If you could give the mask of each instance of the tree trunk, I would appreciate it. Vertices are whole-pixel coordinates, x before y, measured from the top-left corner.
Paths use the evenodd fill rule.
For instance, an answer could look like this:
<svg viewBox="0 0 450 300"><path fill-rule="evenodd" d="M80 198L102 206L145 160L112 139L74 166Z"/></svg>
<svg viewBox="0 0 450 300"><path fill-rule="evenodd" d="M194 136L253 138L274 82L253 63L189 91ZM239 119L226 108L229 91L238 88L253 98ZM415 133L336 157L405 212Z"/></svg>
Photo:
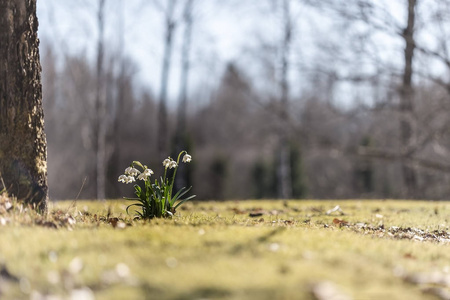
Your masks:
<svg viewBox="0 0 450 300"><path fill-rule="evenodd" d="M278 197L282 199L287 199L292 197L291 167L288 134L282 123L287 120L289 108L289 84L288 80L289 68L289 59L292 29L289 0L283 0L283 34L284 34L283 39L281 53L282 51L281 62L281 78L280 82L281 90L280 108L281 112L281 117L279 129L279 145L278 149L279 153L278 172L277 171L278 183Z"/></svg>
<svg viewBox="0 0 450 300"><path fill-rule="evenodd" d="M97 16L97 23L99 34L97 44L97 70L96 68L97 76L96 92L95 111L96 115L94 133L95 142L94 140L96 159L96 198L100 200L105 200L106 154L106 126L105 122L106 112L106 97L104 87L105 84L103 68L104 52L104 22L105 0L99 0L99 8Z"/></svg>
<svg viewBox="0 0 450 300"><path fill-rule="evenodd" d="M116 103L117 107L114 112L112 123L112 151L108 158L106 176L108 183L105 193L105 196L111 198L119 194L119 187L116 183L117 175L121 173L122 166L119 166L121 154L121 143L123 120L122 114L125 112L125 91L126 81L124 51L125 33L124 29L125 17L124 10L125 12L124 1L119 1L118 11L120 16L118 20L118 33L119 37L118 54L118 58L120 62L120 69L118 78L116 81Z"/></svg>
<svg viewBox="0 0 450 300"><path fill-rule="evenodd" d="M190 55L192 35L192 11L194 0L187 0L184 10L184 22L185 29L183 39L181 63L182 67L181 74L181 84L177 115L177 126L175 136L175 155L184 150L188 151L191 149L187 149L187 143L186 122L188 89L190 65ZM186 186L187 181L186 177L187 173L185 168L180 168L178 171L178 175L175 181L176 190Z"/></svg>
<svg viewBox="0 0 450 300"><path fill-rule="evenodd" d="M400 112L401 116L400 125L400 138L402 147L405 148L409 145L413 136L412 127L410 121L413 111L413 90L412 86L413 64L413 57L415 48L414 41L414 32L415 16L416 0L408 0L408 16L407 25L403 32L403 36L405 43L404 57L405 61L403 77L403 84L400 93ZM402 162L402 172L404 188L404 197L417 197L417 176L413 167L407 163L408 158L406 157Z"/></svg>
<svg viewBox="0 0 450 300"><path fill-rule="evenodd" d="M41 69L39 53L39 41L37 36L38 22L36 15L36 0L0 0L0 171L8 193L44 212L47 207L47 155L42 102Z"/></svg>
<svg viewBox="0 0 450 300"><path fill-rule="evenodd" d="M159 159L163 159L167 155L168 143L168 135L169 137L168 128L167 105L167 94L169 74L170 69L171 57L173 45L173 36L175 28L175 20L174 22L173 17L175 6L175 0L169 0L168 11L166 17L166 26L165 45L163 62L161 78L161 86L159 103L158 124L158 130L157 134L158 140L158 153Z"/></svg>

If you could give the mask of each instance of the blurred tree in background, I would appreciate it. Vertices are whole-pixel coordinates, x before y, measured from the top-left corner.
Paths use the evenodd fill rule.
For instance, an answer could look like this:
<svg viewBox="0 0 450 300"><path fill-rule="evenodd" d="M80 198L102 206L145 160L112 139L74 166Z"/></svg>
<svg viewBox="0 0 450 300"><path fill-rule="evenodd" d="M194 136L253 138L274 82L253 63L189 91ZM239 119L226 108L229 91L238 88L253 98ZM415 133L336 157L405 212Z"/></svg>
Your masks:
<svg viewBox="0 0 450 300"><path fill-rule="evenodd" d="M381 0L376 2L361 0L342 1L274 0L256 1L158 0L136 3L113 0L93 2L79 0L70 3L48 2L53 8L73 9L73 18L79 20L90 15L92 22L78 23L76 29L93 30L92 49L74 51L64 42L71 37L51 34L42 38L50 41L43 48L43 87L48 139L50 196L55 199L80 198L103 198L97 183L104 181L105 198L114 198L124 194L116 178L131 161L138 159L157 169L162 168L161 156L187 149L193 156L193 164L186 170L180 169L180 185L193 185L199 199L294 198L413 198L446 199L450 197L450 44L450 1ZM145 52L151 62L148 74L159 74L156 80L138 76L144 61L136 61L129 50L138 39L149 41ZM214 35L221 30L232 31L240 45L232 59L222 59L218 50L224 44ZM145 35L135 34L144 25L135 20L140 18L155 19L153 28L146 27ZM100 147L103 157L104 167L98 165ZM102 168L105 175L103 180L97 176ZM134 6L134 10L126 10L125 5ZM105 15L101 19L102 2Z"/></svg>

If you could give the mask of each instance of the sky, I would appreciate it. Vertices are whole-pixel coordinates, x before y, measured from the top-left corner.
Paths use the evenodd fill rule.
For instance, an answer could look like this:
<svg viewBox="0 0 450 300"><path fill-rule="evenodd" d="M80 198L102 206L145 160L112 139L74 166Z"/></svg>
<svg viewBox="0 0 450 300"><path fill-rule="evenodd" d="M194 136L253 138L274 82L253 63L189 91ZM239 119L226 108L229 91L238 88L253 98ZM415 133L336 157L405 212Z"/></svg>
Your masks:
<svg viewBox="0 0 450 300"><path fill-rule="evenodd" d="M163 52L164 24L163 13L147 1L137 0L126 1L116 0L108 0L107 7L105 38L108 50L119 51L121 45L125 54L131 58L136 64L138 85L144 87L157 97L159 93L161 66ZM197 90L204 86L211 87L216 85L224 68L224 62L236 60L242 51L242 47L250 35L253 29L251 18L247 18L244 11L240 13L230 13L230 7L223 6L219 7L213 1L197 0L201 5L197 5L194 11L195 17L193 31L193 40L191 76L191 90ZM41 54L46 47L52 47L61 57L68 53L73 55L83 53L93 62L95 57L98 34L96 27L96 14L98 1L82 1L38 0L37 14L39 21L39 35L41 42ZM182 26L177 26L175 45L172 57L172 65L170 77L169 97L172 103L176 101L178 95L181 64L180 51L181 47L180 43L183 31ZM120 36L121 23L125 34L122 40ZM177 14L181 20L181 8Z"/></svg>
<svg viewBox="0 0 450 300"><path fill-rule="evenodd" d="M240 66L245 66L245 71L259 91L267 90L276 93L276 89L264 77L267 70L258 57L261 44L276 45L280 43L280 14L276 12L273 0L195 0L190 82L189 90L197 105L209 100L210 93L217 87L227 62L237 61ZM121 48L134 62L136 69L136 86L150 92L157 99L160 89L164 31L164 14L153 3L168 3L168 0L106 0L107 6L105 40L109 52L119 52ZM41 40L41 53L49 46L62 57L68 53L73 55L83 53L91 62L95 61L97 36L96 15L99 1L87 0L38 0L39 35ZM323 51L329 45L342 45L342 37L332 30L334 20L319 10L308 9L305 5L298 5L299 1L292 1L294 18L297 26L294 34L295 42L292 53L293 66L290 76L292 83L291 96L301 95L311 88L301 76L308 76L308 67L324 63L325 68L335 68L347 73L356 72L331 57L333 53ZM178 99L181 64L181 44L183 28L181 23L177 28L169 83L169 105L176 105ZM392 52L386 51L384 44L392 45L399 42L396 38L390 39L385 36L380 36L378 45L383 51L372 50L386 61L401 61L402 44L395 45ZM341 104L350 106L360 91L343 82L337 90L340 94ZM404 0L377 0L390 7L390 12L398 16L399 20L404 20ZM353 54L343 48L342 57ZM175 14L181 19L182 4ZM181 4L185 2L177 0Z"/></svg>

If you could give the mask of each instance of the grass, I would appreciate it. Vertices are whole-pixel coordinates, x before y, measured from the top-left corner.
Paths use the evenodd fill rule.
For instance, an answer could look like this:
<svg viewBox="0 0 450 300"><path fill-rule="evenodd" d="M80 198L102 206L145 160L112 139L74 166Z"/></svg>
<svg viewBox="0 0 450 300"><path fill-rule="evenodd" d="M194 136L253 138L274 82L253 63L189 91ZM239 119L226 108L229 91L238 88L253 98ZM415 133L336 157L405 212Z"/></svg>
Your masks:
<svg viewBox="0 0 450 300"><path fill-rule="evenodd" d="M0 216L0 239L0 299L89 299L331 299L329 295L349 299L444 299L450 292L450 204L444 202L376 201L287 201L200 202L188 203L171 219L136 221L125 213L126 202L120 201L96 202L92 201L58 202L53 204L49 216L45 219L30 213L9 212ZM338 204L341 210L330 212Z"/></svg>

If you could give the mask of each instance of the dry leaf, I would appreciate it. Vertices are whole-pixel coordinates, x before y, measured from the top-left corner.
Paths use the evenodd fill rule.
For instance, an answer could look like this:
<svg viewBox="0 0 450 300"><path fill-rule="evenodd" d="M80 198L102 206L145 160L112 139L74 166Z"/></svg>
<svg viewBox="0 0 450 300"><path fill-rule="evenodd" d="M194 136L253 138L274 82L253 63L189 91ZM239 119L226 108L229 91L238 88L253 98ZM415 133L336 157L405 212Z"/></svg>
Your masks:
<svg viewBox="0 0 450 300"><path fill-rule="evenodd" d="M36 222L36 226L37 225L49 228L57 229L58 227L58 226L55 222L51 221L37 220Z"/></svg>
<svg viewBox="0 0 450 300"><path fill-rule="evenodd" d="M250 217L259 217L265 214L266 212L265 210L259 209L258 210L254 210L251 212L249 214Z"/></svg>
<svg viewBox="0 0 450 300"><path fill-rule="evenodd" d="M19 278L9 272L9 270L5 267L7 266L1 266L0 269L0 279L16 282L20 281L19 280Z"/></svg>
<svg viewBox="0 0 450 300"><path fill-rule="evenodd" d="M244 214L247 212L244 210L240 209L236 207L230 209L236 214Z"/></svg>
<svg viewBox="0 0 450 300"><path fill-rule="evenodd" d="M120 220L116 217L112 218L110 218L108 219L108 223L110 223L111 224L113 228L116 228L117 225L119 221Z"/></svg>
<svg viewBox="0 0 450 300"><path fill-rule="evenodd" d="M340 227L348 225L348 222L347 221L335 218L334 217L333 222L334 224L339 226Z"/></svg>
<svg viewBox="0 0 450 300"><path fill-rule="evenodd" d="M405 253L403 257L407 259L416 259L416 257L415 257L410 253Z"/></svg>

